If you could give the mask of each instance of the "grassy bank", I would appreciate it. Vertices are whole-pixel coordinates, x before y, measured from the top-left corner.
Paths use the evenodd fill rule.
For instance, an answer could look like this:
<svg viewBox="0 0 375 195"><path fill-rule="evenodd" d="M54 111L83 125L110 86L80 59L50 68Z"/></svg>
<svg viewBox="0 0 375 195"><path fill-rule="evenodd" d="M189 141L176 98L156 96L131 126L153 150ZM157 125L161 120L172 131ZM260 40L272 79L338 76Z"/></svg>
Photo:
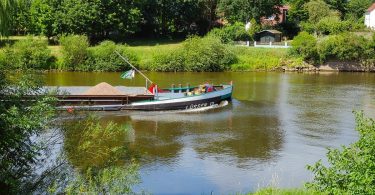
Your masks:
<svg viewBox="0 0 375 195"><path fill-rule="evenodd" d="M284 189L268 188L264 188L266 189L261 189L254 193L250 193L246 195L324 195L325 193L308 190L302 189Z"/></svg>
<svg viewBox="0 0 375 195"><path fill-rule="evenodd" d="M184 44L182 40L173 41L169 40L132 40L123 45L118 44L118 48L129 51L135 57L133 63L143 70L156 71L195 71L199 70L199 63L204 63L213 59L222 58L224 54L216 51L211 51L212 54L206 58L198 59L201 55L190 57L183 66L190 66L190 64L198 61L198 68L192 69L187 68L171 69L163 69L164 66L171 66L163 63L170 63L170 61L175 60L172 65L173 66L181 66L181 60L178 55L184 56L183 55L194 52L203 53L211 48L210 45L205 47L209 49L201 48L201 50L194 51L194 49L200 46L199 44L193 47L193 51L189 50L183 50ZM220 70L233 71L269 71L281 66L287 61L299 61L295 58L290 59L287 54L288 53L287 49L259 48L228 45L224 45L225 48L218 51L230 52L234 56L233 60L228 60L230 63L224 66L227 67ZM61 69L63 66L59 63L63 62L64 54L63 49L61 45L48 45L51 54L56 60L56 64L49 67L55 67L55 69ZM4 49L5 45L4 42L11 44L27 39L24 37L10 37L7 41L3 41L0 51ZM32 38L46 41L46 38L33 37ZM96 48L92 45L88 50ZM170 59L167 57L173 55L175 56ZM165 59L160 60L161 56ZM215 60L211 63L217 63ZM216 70L208 70L212 72Z"/></svg>
<svg viewBox="0 0 375 195"><path fill-rule="evenodd" d="M232 46L233 51L237 55L238 59L237 63L231 65L231 71L246 71L267 70L271 70L281 66L287 58L287 49L265 48L246 47Z"/></svg>

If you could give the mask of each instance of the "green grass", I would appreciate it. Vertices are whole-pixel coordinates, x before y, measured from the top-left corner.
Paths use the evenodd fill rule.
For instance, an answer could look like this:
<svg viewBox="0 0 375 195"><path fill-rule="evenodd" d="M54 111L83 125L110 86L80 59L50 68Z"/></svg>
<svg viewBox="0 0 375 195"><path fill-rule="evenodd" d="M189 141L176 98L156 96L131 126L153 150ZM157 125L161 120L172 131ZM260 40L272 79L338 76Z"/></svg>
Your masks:
<svg viewBox="0 0 375 195"><path fill-rule="evenodd" d="M284 189L268 188L264 188L266 189L262 189L254 193L250 193L246 195L324 195L327 193L318 192L309 190L301 189Z"/></svg>
<svg viewBox="0 0 375 195"><path fill-rule="evenodd" d="M231 47L238 58L238 62L232 65L232 71L246 71L267 70L271 70L281 66L283 61L287 58L287 49L267 48L244 47L236 46Z"/></svg>

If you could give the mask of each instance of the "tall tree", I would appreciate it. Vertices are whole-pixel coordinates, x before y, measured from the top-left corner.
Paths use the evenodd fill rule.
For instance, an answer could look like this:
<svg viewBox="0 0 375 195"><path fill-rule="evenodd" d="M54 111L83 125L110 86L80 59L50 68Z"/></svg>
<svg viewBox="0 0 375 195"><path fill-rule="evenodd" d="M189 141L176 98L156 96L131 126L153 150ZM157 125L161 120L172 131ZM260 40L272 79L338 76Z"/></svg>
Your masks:
<svg viewBox="0 0 375 195"><path fill-rule="evenodd" d="M158 36L180 35L193 34L206 31L211 21L215 16L216 1L214 0L204 1L206 0L152 0L148 1L146 0L142 2L142 13L144 20L142 23L142 31L147 34L154 34Z"/></svg>
<svg viewBox="0 0 375 195"><path fill-rule="evenodd" d="M308 19L308 13L306 9L304 9L305 2L306 3L310 1L308 0L289 0L287 3L289 4L291 8L290 7L289 14L289 19L293 20L298 23L298 22L305 21Z"/></svg>
<svg viewBox="0 0 375 195"><path fill-rule="evenodd" d="M33 0L31 4L30 10L31 30L34 34L47 36L49 38L57 34L58 33L56 29L57 26L56 13L59 3L60 0Z"/></svg>
<svg viewBox="0 0 375 195"><path fill-rule="evenodd" d="M33 0L18 0L14 9L12 9L12 17L11 26L10 28L12 32L11 33L18 35L27 34L30 30L31 25L30 14L30 8L32 1Z"/></svg>
<svg viewBox="0 0 375 195"><path fill-rule="evenodd" d="M0 0L0 36L5 36L9 35L10 26L12 9L14 8L15 4L15 0Z"/></svg>
<svg viewBox="0 0 375 195"><path fill-rule="evenodd" d="M43 95L39 87L38 79L33 76L29 71L24 71L22 76L18 75L18 79L14 79L15 73L0 66L0 96L2 100L0 103L0 194L17 194L30 193L23 191L29 183L28 181L33 177L33 167L39 162L38 157L43 145L37 142L35 137L45 129L53 114L53 108L51 105L51 99ZM41 95L34 101L25 101L30 94Z"/></svg>
<svg viewBox="0 0 375 195"><path fill-rule="evenodd" d="M304 5L305 9L308 11L309 17L309 22L313 23L311 24L315 24L318 22L323 18L328 16L335 15L335 13L330 9L329 5L322 0L312 0Z"/></svg>
<svg viewBox="0 0 375 195"><path fill-rule="evenodd" d="M253 18L260 22L260 17L266 16L270 16L279 12L277 7L281 5L281 0L262 0L264 1L256 0L219 0L218 9L218 14L223 16L231 22L239 21L240 22L245 22L249 21Z"/></svg>
<svg viewBox="0 0 375 195"><path fill-rule="evenodd" d="M347 8L348 0L326 0L326 2L330 7L331 9L336 10L340 12L343 18L347 11Z"/></svg>
<svg viewBox="0 0 375 195"><path fill-rule="evenodd" d="M354 19L358 19L362 17L368 8L374 1L375 0L351 0L348 2L347 9L347 16L348 18L353 17Z"/></svg>

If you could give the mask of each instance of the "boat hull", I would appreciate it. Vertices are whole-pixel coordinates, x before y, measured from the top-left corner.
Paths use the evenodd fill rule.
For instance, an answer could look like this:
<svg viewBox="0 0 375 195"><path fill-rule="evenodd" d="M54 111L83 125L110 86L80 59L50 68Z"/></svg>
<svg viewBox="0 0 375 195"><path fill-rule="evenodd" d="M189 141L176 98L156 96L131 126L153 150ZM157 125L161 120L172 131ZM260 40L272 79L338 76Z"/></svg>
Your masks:
<svg viewBox="0 0 375 195"><path fill-rule="evenodd" d="M99 111L110 111L129 110L152 111L175 110L185 110L202 108L212 106L219 104L223 101L231 101L232 96L233 86L231 85L226 85L220 90L211 92L198 95L186 96L177 98L171 97L168 98L168 94L161 93L152 100L148 100L136 101L129 103L125 104L123 103L128 101L121 100L117 101L120 104L112 104L100 105L96 104L84 105L72 105L68 102L71 105L63 105L58 107L59 110L76 110ZM114 102L113 96L109 102ZM68 97L69 101L72 101L70 96Z"/></svg>
<svg viewBox="0 0 375 195"><path fill-rule="evenodd" d="M140 102L136 102L128 105L125 105L121 108L124 110L139 110L150 111L173 110L185 110L194 109L212 106L218 104L223 101L231 101L232 95L232 90L233 90L232 86L228 86L222 90L195 96L190 96L179 98L171 99L157 100Z"/></svg>

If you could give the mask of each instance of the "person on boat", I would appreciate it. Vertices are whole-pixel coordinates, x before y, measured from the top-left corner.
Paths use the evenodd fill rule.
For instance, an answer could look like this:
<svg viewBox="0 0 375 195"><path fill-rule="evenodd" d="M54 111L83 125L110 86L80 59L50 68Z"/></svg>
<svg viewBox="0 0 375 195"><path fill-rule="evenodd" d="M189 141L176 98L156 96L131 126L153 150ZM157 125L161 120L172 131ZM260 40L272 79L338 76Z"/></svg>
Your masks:
<svg viewBox="0 0 375 195"><path fill-rule="evenodd" d="M214 91L214 87L207 82L206 82L204 86L205 86L205 93L211 92Z"/></svg>

